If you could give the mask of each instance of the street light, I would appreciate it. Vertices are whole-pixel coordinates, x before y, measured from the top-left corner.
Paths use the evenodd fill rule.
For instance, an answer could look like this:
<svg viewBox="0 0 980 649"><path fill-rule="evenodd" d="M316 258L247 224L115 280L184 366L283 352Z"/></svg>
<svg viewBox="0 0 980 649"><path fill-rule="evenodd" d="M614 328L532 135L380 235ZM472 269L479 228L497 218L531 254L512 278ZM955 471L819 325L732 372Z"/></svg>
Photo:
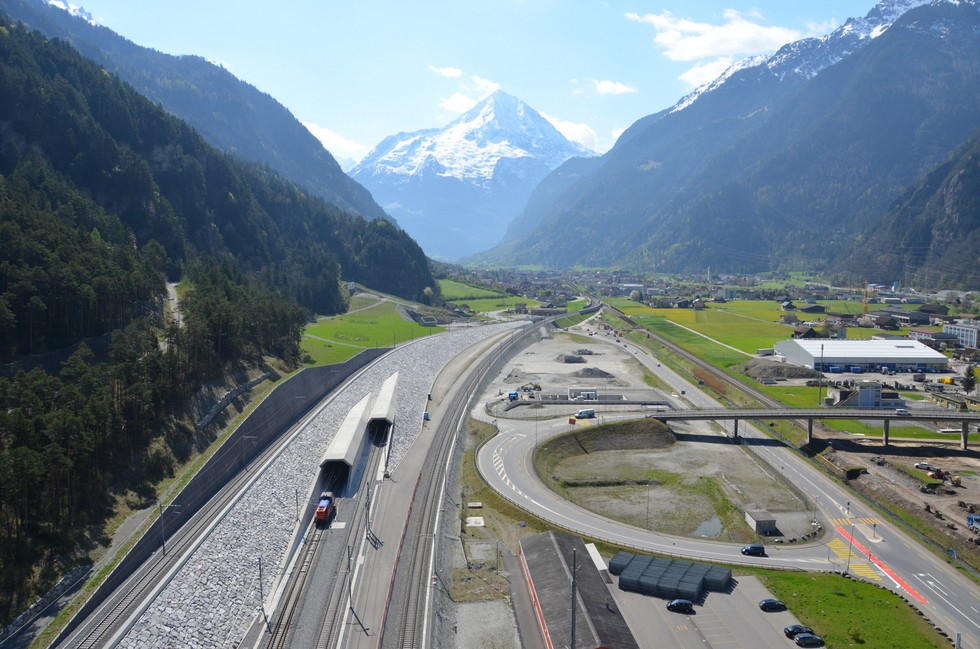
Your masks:
<svg viewBox="0 0 980 649"><path fill-rule="evenodd" d="M851 526L851 532L849 536L849 547L848 551L847 562L845 570L845 574L849 574L849 564L852 552L853 542L854 527L854 523L852 521Z"/></svg>

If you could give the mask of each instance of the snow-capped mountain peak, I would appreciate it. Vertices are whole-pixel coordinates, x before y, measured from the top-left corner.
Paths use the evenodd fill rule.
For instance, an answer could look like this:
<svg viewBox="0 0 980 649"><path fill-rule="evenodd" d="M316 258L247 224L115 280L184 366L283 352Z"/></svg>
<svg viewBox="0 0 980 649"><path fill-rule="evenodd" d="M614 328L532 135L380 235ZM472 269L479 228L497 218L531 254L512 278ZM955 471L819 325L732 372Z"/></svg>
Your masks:
<svg viewBox="0 0 980 649"><path fill-rule="evenodd" d="M67 12L71 15L78 17L89 23L90 25L95 26L98 24L94 17L82 7L66 2L63 0L47 0L49 5Z"/></svg>
<svg viewBox="0 0 980 649"><path fill-rule="evenodd" d="M522 100L498 90L444 127L392 135L377 145L349 174L370 190L374 196L420 244L429 256L444 259L458 259L489 247L503 236L509 224L522 210L532 190L547 174L570 158L592 156L596 154L566 139L552 124Z"/></svg>
<svg viewBox="0 0 980 649"><path fill-rule="evenodd" d="M565 139L547 120L521 100L498 90L445 127L390 136L373 149L351 172L355 178L370 169L377 173L410 175L434 171L440 175L470 181L489 182L500 159L534 157L553 169L570 157L595 155L586 149Z"/></svg>
<svg viewBox="0 0 980 649"><path fill-rule="evenodd" d="M881 0L862 18L849 18L845 23L829 34L818 37L811 37L785 45L773 54L749 57L736 62L714 80L697 88L679 101L669 112L675 112L685 109L701 97L721 86L738 72L752 68L764 68L781 79L791 75L806 78L813 77L821 71L848 56L882 34L897 20L908 11L931 2L958 2L962 0Z"/></svg>

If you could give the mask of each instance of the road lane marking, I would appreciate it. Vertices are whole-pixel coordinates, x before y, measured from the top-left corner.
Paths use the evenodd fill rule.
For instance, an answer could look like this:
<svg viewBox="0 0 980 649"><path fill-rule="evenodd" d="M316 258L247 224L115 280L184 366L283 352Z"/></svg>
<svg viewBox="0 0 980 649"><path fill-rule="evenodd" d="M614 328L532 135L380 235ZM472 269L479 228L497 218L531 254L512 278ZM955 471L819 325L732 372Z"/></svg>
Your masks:
<svg viewBox="0 0 980 649"><path fill-rule="evenodd" d="M921 603L925 605L929 603L926 599L889 567L872 553L841 526L836 527L837 532L847 539L859 552L865 556L911 596Z"/></svg>

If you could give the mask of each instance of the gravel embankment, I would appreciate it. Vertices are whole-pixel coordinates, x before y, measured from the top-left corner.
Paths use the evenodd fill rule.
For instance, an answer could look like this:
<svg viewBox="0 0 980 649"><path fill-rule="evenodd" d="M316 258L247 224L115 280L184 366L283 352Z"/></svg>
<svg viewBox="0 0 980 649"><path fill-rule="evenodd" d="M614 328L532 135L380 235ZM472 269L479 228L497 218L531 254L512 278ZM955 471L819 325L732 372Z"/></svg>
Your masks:
<svg viewBox="0 0 980 649"><path fill-rule="evenodd" d="M360 375L348 388L337 394L249 488L154 601L122 642L121 647L138 648L231 646L243 636L249 624L261 612L258 559L262 557L263 581L260 591L267 596L276 583L285 564L295 525L295 494L306 494L318 473L320 457L349 410L368 393L376 394L385 380L394 372L400 372L394 399L400 427L392 446L391 463L396 466L408 451L419 430L429 391L440 371L461 351L512 324L458 329L402 346Z"/></svg>

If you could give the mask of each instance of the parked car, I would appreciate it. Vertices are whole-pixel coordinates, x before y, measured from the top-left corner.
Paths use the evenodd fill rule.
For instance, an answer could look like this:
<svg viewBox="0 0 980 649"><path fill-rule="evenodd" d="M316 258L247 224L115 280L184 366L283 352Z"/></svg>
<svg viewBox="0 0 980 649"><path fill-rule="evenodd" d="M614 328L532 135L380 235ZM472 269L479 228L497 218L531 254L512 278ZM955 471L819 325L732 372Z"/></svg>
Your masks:
<svg viewBox="0 0 980 649"><path fill-rule="evenodd" d="M806 647L820 647L824 645L823 639L819 636L809 633L802 633L795 636L794 640L797 646Z"/></svg>
<svg viewBox="0 0 980 649"><path fill-rule="evenodd" d="M667 610L674 612L689 613L693 613L694 611L693 603L691 601L684 599L674 599L667 602L666 606Z"/></svg>
<svg viewBox="0 0 980 649"><path fill-rule="evenodd" d="M768 598L760 601L759 604L759 608L764 611L770 612L783 611L787 608L784 602L776 599Z"/></svg>
<svg viewBox="0 0 980 649"><path fill-rule="evenodd" d="M913 465L914 468L926 471L930 471L934 469L933 468L930 463L926 462L917 462Z"/></svg>
<svg viewBox="0 0 980 649"><path fill-rule="evenodd" d="M742 547L740 551L742 555L757 556L765 556L766 554L765 547L760 544L749 544Z"/></svg>
<svg viewBox="0 0 980 649"><path fill-rule="evenodd" d="M787 638L794 639L797 635L805 633L809 634L813 634L813 629L799 624L794 624L784 628L784 633Z"/></svg>

